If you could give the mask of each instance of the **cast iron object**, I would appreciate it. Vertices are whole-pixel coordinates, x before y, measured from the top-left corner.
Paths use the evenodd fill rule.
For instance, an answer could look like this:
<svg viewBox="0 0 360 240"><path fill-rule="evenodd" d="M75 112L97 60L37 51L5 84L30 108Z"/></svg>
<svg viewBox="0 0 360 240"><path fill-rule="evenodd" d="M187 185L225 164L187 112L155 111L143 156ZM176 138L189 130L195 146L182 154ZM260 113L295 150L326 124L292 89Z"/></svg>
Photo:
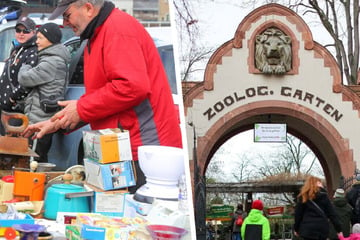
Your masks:
<svg viewBox="0 0 360 240"><path fill-rule="evenodd" d="M25 130L28 125L29 121L26 115L19 113L12 113L4 111L1 111L1 121L4 127L5 131L5 136L0 136L0 154L5 154L25 156L31 156L36 157L38 156L34 151L29 148L29 144L28 139L21 136L21 133ZM21 120L22 124L18 126L14 126L10 124L10 120L17 120L15 119Z"/></svg>

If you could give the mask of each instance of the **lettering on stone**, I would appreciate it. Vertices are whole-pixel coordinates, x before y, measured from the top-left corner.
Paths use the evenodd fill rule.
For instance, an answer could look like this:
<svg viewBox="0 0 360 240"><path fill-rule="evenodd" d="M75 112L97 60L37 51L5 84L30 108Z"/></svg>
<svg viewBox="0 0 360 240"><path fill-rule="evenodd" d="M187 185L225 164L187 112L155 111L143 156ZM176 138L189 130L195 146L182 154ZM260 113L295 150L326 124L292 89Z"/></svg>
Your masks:
<svg viewBox="0 0 360 240"><path fill-rule="evenodd" d="M207 119L209 121L224 111L229 107L241 101L255 97L261 97L275 94L273 90L270 90L268 86L259 86L257 87L252 87L245 89L243 93L238 92L234 92L224 97L220 100L214 103L213 106L208 108L203 114ZM280 96L292 98L294 99L314 106L324 113L328 115L332 118L337 122L338 122L342 119L343 115L341 112L332 105L319 97L309 92L298 89L293 89L290 87L282 86L279 92Z"/></svg>
<svg viewBox="0 0 360 240"><path fill-rule="evenodd" d="M291 70L292 64L291 39L290 37L285 35L282 31L274 27L266 29L262 34L256 36L255 49L255 67L263 73L268 74L278 74L282 75Z"/></svg>

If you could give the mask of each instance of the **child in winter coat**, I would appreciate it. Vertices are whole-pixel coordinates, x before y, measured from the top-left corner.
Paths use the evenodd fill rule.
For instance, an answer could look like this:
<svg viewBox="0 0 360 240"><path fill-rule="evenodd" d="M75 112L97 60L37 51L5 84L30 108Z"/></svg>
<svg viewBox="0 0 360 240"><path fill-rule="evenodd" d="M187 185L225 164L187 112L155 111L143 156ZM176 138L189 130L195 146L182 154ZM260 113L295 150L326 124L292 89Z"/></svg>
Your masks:
<svg viewBox="0 0 360 240"><path fill-rule="evenodd" d="M342 240L360 240L360 223L357 223L353 225L352 230L352 235L351 233L349 237L343 237L343 234L339 235L339 239Z"/></svg>
<svg viewBox="0 0 360 240"><path fill-rule="evenodd" d="M264 216L262 211L264 207L262 201L260 200L255 200L252 204L252 209L251 209L249 214L245 219L241 227L241 239L244 240L269 240L270 238L270 227L269 220Z"/></svg>

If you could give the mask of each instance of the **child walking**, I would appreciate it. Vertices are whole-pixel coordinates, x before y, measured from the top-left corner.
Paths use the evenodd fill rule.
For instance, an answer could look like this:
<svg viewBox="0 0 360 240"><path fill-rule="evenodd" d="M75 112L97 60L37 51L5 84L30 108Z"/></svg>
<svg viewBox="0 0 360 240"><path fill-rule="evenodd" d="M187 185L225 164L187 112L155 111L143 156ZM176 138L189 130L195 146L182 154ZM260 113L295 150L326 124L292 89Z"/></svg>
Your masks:
<svg viewBox="0 0 360 240"><path fill-rule="evenodd" d="M349 237L343 237L342 233L341 235L340 233L339 236L338 236L340 240L360 240L360 223L355 223L357 224L354 224L352 228L352 232Z"/></svg>

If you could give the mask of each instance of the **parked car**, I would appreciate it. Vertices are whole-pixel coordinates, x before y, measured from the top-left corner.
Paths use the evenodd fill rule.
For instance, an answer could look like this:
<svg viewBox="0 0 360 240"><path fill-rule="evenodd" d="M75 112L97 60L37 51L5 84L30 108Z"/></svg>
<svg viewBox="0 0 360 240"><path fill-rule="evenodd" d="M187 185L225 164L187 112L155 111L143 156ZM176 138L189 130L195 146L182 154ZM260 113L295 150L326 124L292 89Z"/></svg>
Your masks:
<svg viewBox="0 0 360 240"><path fill-rule="evenodd" d="M0 23L6 22L11 20L15 20L18 19L22 12L22 9L20 7L16 6L8 6L6 7L0 8Z"/></svg>
<svg viewBox="0 0 360 240"><path fill-rule="evenodd" d="M22 0L2 0L0 3L0 25L1 23L5 23L8 21L15 20L19 18L21 16L22 12L22 6L26 5L27 2Z"/></svg>

